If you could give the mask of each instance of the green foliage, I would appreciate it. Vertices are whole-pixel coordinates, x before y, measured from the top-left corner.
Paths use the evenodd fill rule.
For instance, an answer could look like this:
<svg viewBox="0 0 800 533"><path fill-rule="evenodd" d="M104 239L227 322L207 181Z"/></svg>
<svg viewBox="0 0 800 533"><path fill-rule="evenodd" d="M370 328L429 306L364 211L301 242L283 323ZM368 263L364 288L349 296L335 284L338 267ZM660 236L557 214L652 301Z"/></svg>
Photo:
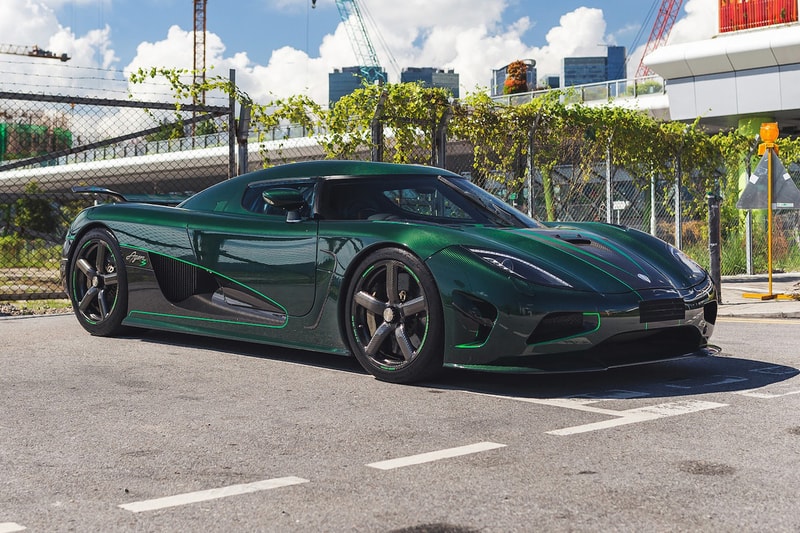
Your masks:
<svg viewBox="0 0 800 533"><path fill-rule="evenodd" d="M25 195L17 199L13 207L13 214L10 225L16 227L16 231L21 237L33 233L53 233L58 225L58 218L55 210L49 201L36 196L42 192L35 180L26 184Z"/></svg>
<svg viewBox="0 0 800 533"><path fill-rule="evenodd" d="M372 150L372 128L374 120L379 120L384 128L391 130L394 138L394 148L383 156L385 160L400 163L429 163L432 150L433 133L443 126L450 109L449 90L442 88L428 88L419 83L400 83L402 84L365 85L350 94L343 96L329 112L325 114L323 128L326 133L323 137L323 145L329 158L361 158L359 150Z"/></svg>
<svg viewBox="0 0 800 533"><path fill-rule="evenodd" d="M680 179L686 218L704 222L707 215L706 194L717 191L722 197L721 211L723 236L742 230L741 212L737 208L739 179L753 142L733 131L710 135L696 123L662 122L640 111L609 105L596 107L575 103L569 91L551 91L520 105L497 104L483 92L471 93L460 101L451 102L445 89L430 89L417 84L366 85L339 100L331 110L323 109L303 95L258 105L224 78L214 77L197 86L183 81L187 71L153 69L132 75L134 81L163 77L172 87L177 100L195 99L202 91L219 90L252 107L252 125L263 134L285 124L301 124L310 135L319 134L327 158L366 159L374 149L372 127L377 120L391 133L395 144L382 155L388 161L430 163L435 135L446 126L449 138L469 141L473 147L473 176L482 181L491 180L493 187L513 192L520 190L533 170L541 174L546 215L550 221L560 217L552 174L557 165L568 166L584 181L605 173L604 163L610 164L612 179L619 169L625 169L639 190L648 190L653 177L669 189ZM786 166L800 159L800 139L779 139L780 156ZM660 83L649 80L636 87L637 93L662 90ZM519 75L522 70L509 68L509 75Z"/></svg>
<svg viewBox="0 0 800 533"><path fill-rule="evenodd" d="M40 268L57 269L61 251L61 245L48 244L44 239L25 239L17 235L0 236L0 268Z"/></svg>
<svg viewBox="0 0 800 533"><path fill-rule="evenodd" d="M181 138L185 136L184 127L182 120L175 122L171 122L167 120L162 120L160 123L160 130L156 133L145 136L146 141L150 142L168 140Z"/></svg>

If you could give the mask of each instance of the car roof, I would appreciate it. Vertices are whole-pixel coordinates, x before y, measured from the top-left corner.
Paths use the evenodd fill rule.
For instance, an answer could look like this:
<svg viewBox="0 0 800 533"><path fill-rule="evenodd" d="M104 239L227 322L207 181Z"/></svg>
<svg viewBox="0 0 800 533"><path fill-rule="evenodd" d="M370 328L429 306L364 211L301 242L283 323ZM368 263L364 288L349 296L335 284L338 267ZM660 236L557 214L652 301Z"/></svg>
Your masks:
<svg viewBox="0 0 800 533"><path fill-rule="evenodd" d="M229 200L237 201L243 190L250 184L307 177L331 179L336 178L367 178L381 175L436 176L446 175L453 177L461 177L454 173L440 168L414 164L403 164L363 161L335 160L319 160L286 164L250 172L214 185L184 201L180 206L190 209L203 210L220 210L219 202Z"/></svg>
<svg viewBox="0 0 800 533"><path fill-rule="evenodd" d="M415 164L402 164L366 161L334 160L319 160L287 164L256 171L247 175L256 178L256 181L296 177L357 177L393 174L394 175L439 175L446 174L455 175L450 172L440 168Z"/></svg>

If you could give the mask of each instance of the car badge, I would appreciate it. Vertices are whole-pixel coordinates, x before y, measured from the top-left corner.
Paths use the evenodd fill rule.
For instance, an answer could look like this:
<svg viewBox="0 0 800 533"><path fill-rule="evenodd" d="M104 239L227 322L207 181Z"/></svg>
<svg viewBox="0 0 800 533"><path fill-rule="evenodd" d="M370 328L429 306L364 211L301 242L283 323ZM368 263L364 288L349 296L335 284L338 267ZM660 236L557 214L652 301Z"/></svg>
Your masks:
<svg viewBox="0 0 800 533"><path fill-rule="evenodd" d="M640 273L638 275L639 278L648 283L651 283L651 281L649 277L644 274Z"/></svg>

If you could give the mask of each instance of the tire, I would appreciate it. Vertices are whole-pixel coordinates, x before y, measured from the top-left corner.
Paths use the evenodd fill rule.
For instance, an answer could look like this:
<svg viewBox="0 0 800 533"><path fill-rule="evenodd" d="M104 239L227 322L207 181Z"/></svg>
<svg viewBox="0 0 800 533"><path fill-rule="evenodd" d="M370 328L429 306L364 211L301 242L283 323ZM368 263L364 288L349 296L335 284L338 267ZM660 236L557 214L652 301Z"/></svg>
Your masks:
<svg viewBox="0 0 800 533"><path fill-rule="evenodd" d="M76 317L83 328L93 335L100 336L113 336L125 331L121 324L127 313L127 275L119 246L115 238L108 230L97 228L89 231L80 239L70 262L68 277L69 294Z"/></svg>
<svg viewBox="0 0 800 533"><path fill-rule="evenodd" d="M349 346L361 365L379 380L396 383L408 383L431 379L442 369L443 323L442 305L434 279L425 265L413 254L401 249L387 248L371 253L357 266L348 289L343 317Z"/></svg>

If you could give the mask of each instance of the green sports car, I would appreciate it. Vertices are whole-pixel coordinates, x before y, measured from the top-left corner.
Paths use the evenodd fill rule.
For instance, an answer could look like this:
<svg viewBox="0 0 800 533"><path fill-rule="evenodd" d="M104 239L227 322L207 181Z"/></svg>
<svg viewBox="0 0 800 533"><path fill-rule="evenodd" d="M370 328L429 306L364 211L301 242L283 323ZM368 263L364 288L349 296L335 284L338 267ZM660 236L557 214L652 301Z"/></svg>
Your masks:
<svg viewBox="0 0 800 533"><path fill-rule="evenodd" d="M513 372L552 372L593 370L717 353L708 343L717 315L716 290L708 274L679 250L641 231L603 223L542 223L529 218L457 174L434 167L350 161L319 161L285 165L253 172L222 182L174 205L119 200L86 209L78 215L68 231L62 257L62 278L80 324L93 335L113 336L128 327L168 330L355 356L366 371L387 382L411 382L430 379L443 367ZM112 192L89 187L89 192Z"/></svg>

